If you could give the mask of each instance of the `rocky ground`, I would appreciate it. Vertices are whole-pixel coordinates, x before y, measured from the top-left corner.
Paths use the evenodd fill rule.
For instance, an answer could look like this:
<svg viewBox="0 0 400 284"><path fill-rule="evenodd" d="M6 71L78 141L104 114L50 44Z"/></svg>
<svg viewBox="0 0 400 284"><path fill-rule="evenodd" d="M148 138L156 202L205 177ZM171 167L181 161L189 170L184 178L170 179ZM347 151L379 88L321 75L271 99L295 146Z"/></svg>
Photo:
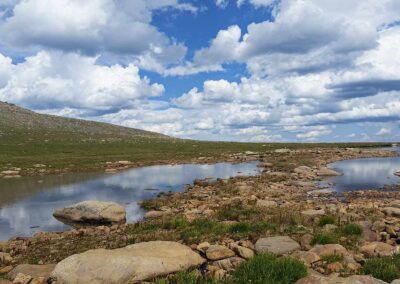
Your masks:
<svg viewBox="0 0 400 284"><path fill-rule="evenodd" d="M108 226L82 227L65 232L40 233L30 238L15 238L0 244L0 283L84 283L130 283L147 281L153 283L366 283L400 283L400 258L397 254L400 239L400 188L393 187L388 190L369 190L340 193L318 191L318 181L327 176L340 174L325 168L326 164L334 161L355 158L393 156L392 152L349 149L329 149L295 150L280 149L259 155L254 152L228 158L232 160L260 159L263 170L261 175L254 177L239 177L218 181L198 180L183 193L165 194L156 199L142 202L142 207L148 209L145 220L135 224L116 224Z"/></svg>

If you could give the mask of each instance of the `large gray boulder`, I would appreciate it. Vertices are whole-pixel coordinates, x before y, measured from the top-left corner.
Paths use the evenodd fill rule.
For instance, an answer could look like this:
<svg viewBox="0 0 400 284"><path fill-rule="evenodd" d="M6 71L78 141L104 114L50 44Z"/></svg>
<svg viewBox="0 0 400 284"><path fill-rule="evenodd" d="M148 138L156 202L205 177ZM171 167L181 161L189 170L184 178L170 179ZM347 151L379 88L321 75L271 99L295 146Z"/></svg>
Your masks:
<svg viewBox="0 0 400 284"><path fill-rule="evenodd" d="M126 222L126 212L125 208L118 204L113 202L93 201L84 201L79 203L56 210L53 214L54 217L60 221L67 224L74 225L82 224L85 225L99 225L118 224L122 224Z"/></svg>
<svg viewBox="0 0 400 284"><path fill-rule="evenodd" d="M93 284L105 284L134 283L151 279L161 276L198 266L206 262L203 258L188 247L179 243L166 241L154 241L130 245L124 248L110 250L100 249L92 250L79 254L73 255L58 263L51 276L57 280L57 284L78 284L82 283Z"/></svg>
<svg viewBox="0 0 400 284"><path fill-rule="evenodd" d="M289 237L287 236L278 236L274 237L260 238L255 245L255 249L257 253L272 253L278 255L289 254L295 251L300 249L300 245L295 241Z"/></svg>

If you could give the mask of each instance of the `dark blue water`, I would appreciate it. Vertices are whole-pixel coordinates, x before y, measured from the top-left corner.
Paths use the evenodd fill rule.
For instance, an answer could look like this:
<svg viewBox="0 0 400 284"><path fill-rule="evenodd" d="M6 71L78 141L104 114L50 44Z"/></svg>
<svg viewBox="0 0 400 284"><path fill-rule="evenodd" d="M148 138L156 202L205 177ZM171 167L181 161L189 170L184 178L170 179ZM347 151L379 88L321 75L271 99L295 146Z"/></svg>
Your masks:
<svg viewBox="0 0 400 284"><path fill-rule="evenodd" d="M391 185L400 184L400 178L393 173L400 171L400 157L391 157L389 158L373 158L349 160L336 162L328 165L331 168L342 173L342 176L328 178L323 182L332 183L329 187L336 191L347 191L369 189L380 189L387 185ZM386 149L400 152L400 148L388 148Z"/></svg>
<svg viewBox="0 0 400 284"><path fill-rule="evenodd" d="M259 173L256 162L242 164L220 163L208 165L191 164L154 166L132 169L112 174L74 174L62 176L33 177L14 180L0 180L0 240L5 240L13 236L28 236L38 231L51 231L64 230L69 228L55 219L52 215L55 209L86 200L94 200L113 201L124 205L127 211L127 222L134 222L142 218L144 213L137 203L145 199L153 198L161 192L176 191L184 191L184 185L192 183L195 179L212 178L227 178L239 175L255 175Z"/></svg>

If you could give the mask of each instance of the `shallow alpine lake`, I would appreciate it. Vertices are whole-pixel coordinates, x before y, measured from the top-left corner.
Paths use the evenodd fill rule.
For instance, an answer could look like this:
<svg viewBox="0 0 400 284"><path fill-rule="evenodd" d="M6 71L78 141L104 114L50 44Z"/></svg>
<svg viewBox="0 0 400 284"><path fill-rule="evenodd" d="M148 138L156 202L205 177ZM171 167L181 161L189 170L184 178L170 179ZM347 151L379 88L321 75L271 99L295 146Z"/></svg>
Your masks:
<svg viewBox="0 0 400 284"><path fill-rule="evenodd" d="M0 179L0 240L6 240L14 236L29 236L39 231L54 231L65 230L69 227L58 221L52 215L55 209L86 200L92 200L113 201L119 203L127 209L127 222L134 222L142 218L145 211L139 207L138 202L156 197L161 192L169 192L183 191L186 184L191 184L196 179L210 178L214 179L221 178L225 179L231 177L240 175L244 176L255 175L259 174L258 162L235 164L230 163L200 164L162 165L130 169L112 174L99 173L95 174L91 173L69 174L57 176L28 177L17 179Z"/></svg>
<svg viewBox="0 0 400 284"><path fill-rule="evenodd" d="M387 157L385 158L374 158L358 159L339 161L328 165L328 167L344 174L341 176L327 178L323 181L322 185L332 190L340 192L346 191L370 189L381 189L387 186L398 184L400 184L400 178L393 173L400 171L400 157ZM392 148L386 148L383 150L392 150L400 153L400 147L394 147Z"/></svg>

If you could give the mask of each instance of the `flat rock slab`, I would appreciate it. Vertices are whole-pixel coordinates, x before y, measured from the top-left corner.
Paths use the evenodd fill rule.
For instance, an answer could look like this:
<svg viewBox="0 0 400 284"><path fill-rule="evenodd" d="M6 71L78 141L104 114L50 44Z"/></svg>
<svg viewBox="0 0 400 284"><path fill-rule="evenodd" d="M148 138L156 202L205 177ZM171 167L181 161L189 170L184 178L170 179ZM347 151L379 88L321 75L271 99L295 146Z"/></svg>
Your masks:
<svg viewBox="0 0 400 284"><path fill-rule="evenodd" d="M255 249L257 253L272 253L278 255L289 254L295 251L300 249L300 244L295 241L289 237L287 236L278 236L276 237L261 238L256 242L255 247Z"/></svg>
<svg viewBox="0 0 400 284"><path fill-rule="evenodd" d="M203 264L206 260L186 246L175 242L163 241L153 241L130 245L124 248L109 250L102 249L90 250L81 254L73 255L58 263L51 276L56 279L58 284L78 284L82 283L101 284L112 284L133 283L147 280L195 267Z"/></svg>
<svg viewBox="0 0 400 284"><path fill-rule="evenodd" d="M206 253L206 257L210 260L218 260L227 258L235 256L235 253L227 247L219 245L212 245L207 249Z"/></svg>
<svg viewBox="0 0 400 284"><path fill-rule="evenodd" d="M370 276L360 275L355 275L345 278L338 277L334 275L326 277L321 275L311 274L311 275L301 279L296 282L296 284L386 284L388 283Z"/></svg>
<svg viewBox="0 0 400 284"><path fill-rule="evenodd" d="M365 244L358 250L367 257L377 257L390 256L394 254L395 252L395 247L392 246L386 243L380 242L373 242Z"/></svg>
<svg viewBox="0 0 400 284"><path fill-rule="evenodd" d="M308 251L317 254L318 256L322 258L322 257L330 255L338 255L345 256L349 255L349 253L346 248L339 244L328 244L324 245L318 245L314 246L311 250Z"/></svg>
<svg viewBox="0 0 400 284"><path fill-rule="evenodd" d="M57 210L52 214L55 218L64 223L72 225L78 224L97 225L121 224L126 222L126 212L125 208L118 204L113 202L93 201L85 201L63 208Z"/></svg>
<svg viewBox="0 0 400 284"><path fill-rule="evenodd" d="M392 216L399 217L400 215L400 208L396 207L386 207L381 210L388 216Z"/></svg>
<svg viewBox="0 0 400 284"><path fill-rule="evenodd" d="M309 217L313 217L325 215L325 210L321 209L307 209L309 210L305 210L301 212L301 214Z"/></svg>
<svg viewBox="0 0 400 284"><path fill-rule="evenodd" d="M40 277L49 278L50 275L54 269L56 265L55 264L39 265L23 264L19 264L21 265L16 266L13 270L8 273L8 277L12 279L16 279L14 278L20 273L30 276L34 278Z"/></svg>
<svg viewBox="0 0 400 284"><path fill-rule="evenodd" d="M324 167L325 168L322 168L317 171L317 175L320 176L340 176L343 174L341 173L340 173L334 170Z"/></svg>

